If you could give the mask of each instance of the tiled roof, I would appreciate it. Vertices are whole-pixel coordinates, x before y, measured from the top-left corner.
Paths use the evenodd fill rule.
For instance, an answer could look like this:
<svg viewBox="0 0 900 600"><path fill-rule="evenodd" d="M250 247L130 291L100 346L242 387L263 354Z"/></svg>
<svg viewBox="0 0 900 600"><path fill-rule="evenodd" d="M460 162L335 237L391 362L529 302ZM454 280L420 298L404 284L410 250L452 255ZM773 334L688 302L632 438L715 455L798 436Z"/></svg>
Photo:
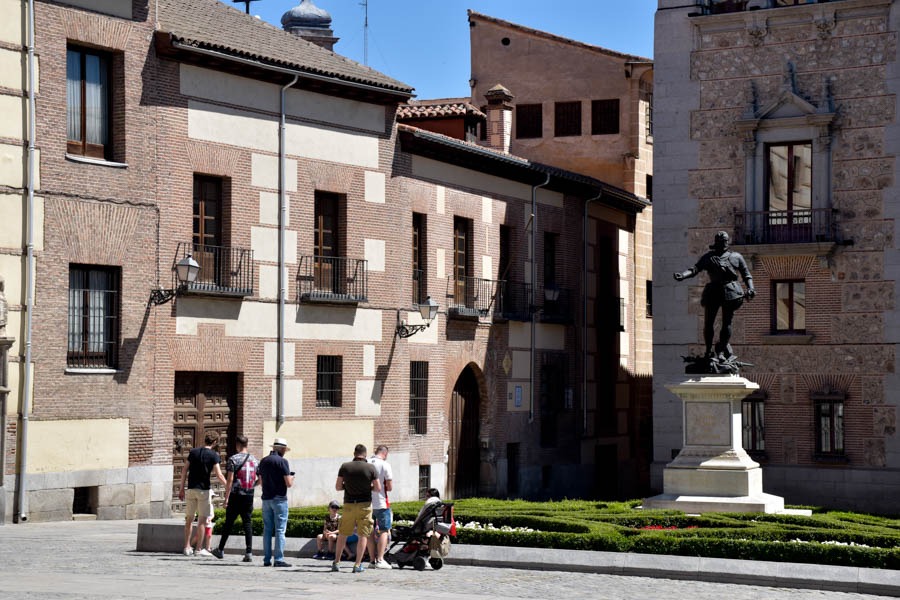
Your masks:
<svg viewBox="0 0 900 600"><path fill-rule="evenodd" d="M412 93L413 87L296 36L216 0L159 0L158 7L159 29L172 35L173 39L184 44L256 61L269 65L379 88L407 95Z"/></svg>
<svg viewBox="0 0 900 600"><path fill-rule="evenodd" d="M539 30L520 25L479 13L470 9L468 11L469 19L477 19L493 23L502 27L513 29L539 37L609 55L614 57L621 58L629 62L652 63L652 59L644 57L622 53L598 46L581 42Z"/></svg>
<svg viewBox="0 0 900 600"><path fill-rule="evenodd" d="M472 104L468 98L449 98L445 99L409 100L407 104L399 107L397 114L397 120L424 118L461 117L471 113L476 116L485 117L484 113Z"/></svg>

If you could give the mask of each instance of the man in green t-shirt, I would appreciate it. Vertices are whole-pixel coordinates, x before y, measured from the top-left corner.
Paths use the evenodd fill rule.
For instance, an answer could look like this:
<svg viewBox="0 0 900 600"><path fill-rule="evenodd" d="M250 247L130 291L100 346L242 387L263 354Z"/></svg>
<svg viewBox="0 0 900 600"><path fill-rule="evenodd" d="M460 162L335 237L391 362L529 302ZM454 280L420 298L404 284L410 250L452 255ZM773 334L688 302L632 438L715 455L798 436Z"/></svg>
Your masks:
<svg viewBox="0 0 900 600"><path fill-rule="evenodd" d="M373 522L371 502L372 491L381 492L381 485L374 466L367 461L367 447L362 444L356 444L353 460L342 464L338 473L335 489L344 492L344 511L341 518L334 561L332 565L332 572L339 572L339 564L348 536L352 535L355 527L359 540L357 546L353 573L361 573L365 569L361 564L367 545L368 537L373 533Z"/></svg>

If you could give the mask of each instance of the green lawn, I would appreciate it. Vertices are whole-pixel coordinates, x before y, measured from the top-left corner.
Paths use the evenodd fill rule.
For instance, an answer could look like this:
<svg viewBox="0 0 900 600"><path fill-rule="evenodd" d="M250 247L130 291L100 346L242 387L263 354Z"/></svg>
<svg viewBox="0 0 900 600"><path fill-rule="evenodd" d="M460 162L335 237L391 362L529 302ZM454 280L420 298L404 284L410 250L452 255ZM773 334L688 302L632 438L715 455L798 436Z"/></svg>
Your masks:
<svg viewBox="0 0 900 600"><path fill-rule="evenodd" d="M814 509L813 516L750 514L713 514L690 516L674 511L654 511L637 509L641 502L606 502L575 500L552 502L528 502L519 500L463 499L453 503L459 533L454 543L506 546L555 548L765 560L900 569L900 519L866 514ZM323 506L291 509L287 535L295 537L313 537L320 532L327 509ZM396 520L413 520L421 506L421 502L399 502L392 505ZM254 517L255 529L261 532L262 524L257 512ZM217 510L217 532L224 513Z"/></svg>

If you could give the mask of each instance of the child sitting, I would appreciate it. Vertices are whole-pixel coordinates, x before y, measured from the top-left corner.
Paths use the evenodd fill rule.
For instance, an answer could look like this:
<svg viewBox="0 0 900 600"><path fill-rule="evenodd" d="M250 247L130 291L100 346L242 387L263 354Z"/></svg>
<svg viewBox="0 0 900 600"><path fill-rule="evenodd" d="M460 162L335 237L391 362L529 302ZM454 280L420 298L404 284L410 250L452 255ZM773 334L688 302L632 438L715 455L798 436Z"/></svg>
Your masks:
<svg viewBox="0 0 900 600"><path fill-rule="evenodd" d="M332 500L328 505L329 513L325 518L322 533L317 535L317 551L313 558L318 559L329 559L333 560L335 555L335 548L341 516L338 512L340 506L336 501ZM327 552L323 551L327 543Z"/></svg>

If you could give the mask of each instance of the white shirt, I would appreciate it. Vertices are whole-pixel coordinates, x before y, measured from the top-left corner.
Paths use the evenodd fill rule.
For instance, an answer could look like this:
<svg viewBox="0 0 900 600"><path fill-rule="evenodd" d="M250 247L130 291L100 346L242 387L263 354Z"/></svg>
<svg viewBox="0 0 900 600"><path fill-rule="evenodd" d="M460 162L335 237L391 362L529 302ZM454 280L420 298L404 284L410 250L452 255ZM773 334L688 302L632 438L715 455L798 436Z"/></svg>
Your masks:
<svg viewBox="0 0 900 600"><path fill-rule="evenodd" d="M385 490L385 481L392 480L392 470L390 464L386 461L377 456L373 456L368 461L374 466L376 471L377 477L381 484L382 492L377 492L373 491L371 505L373 510L388 508L387 501L387 493Z"/></svg>

